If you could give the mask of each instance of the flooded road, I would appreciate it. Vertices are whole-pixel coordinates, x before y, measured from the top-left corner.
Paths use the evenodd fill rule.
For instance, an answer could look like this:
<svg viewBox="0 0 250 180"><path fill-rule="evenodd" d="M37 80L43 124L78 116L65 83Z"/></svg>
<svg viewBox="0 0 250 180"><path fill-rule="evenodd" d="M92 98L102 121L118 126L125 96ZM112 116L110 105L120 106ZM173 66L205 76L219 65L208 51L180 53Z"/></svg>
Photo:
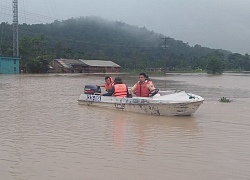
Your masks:
<svg viewBox="0 0 250 180"><path fill-rule="evenodd" d="M249 179L250 173L250 74L225 74L221 76L212 76L205 74L170 74L164 77L152 77L155 86L161 89L181 90L200 95L206 99L193 116L181 117L162 117L125 112L78 105L77 100L79 96L83 91L84 84L100 84L104 79L103 75L65 74L51 75L0 75L0 178L6 180L76 180L80 179L101 180L123 180L132 179L149 180L154 179L163 180L168 179L183 180L190 179L194 180L229 179L241 180ZM138 76L119 75L131 87L137 80ZM218 100L222 97L228 97L233 102L221 104Z"/></svg>

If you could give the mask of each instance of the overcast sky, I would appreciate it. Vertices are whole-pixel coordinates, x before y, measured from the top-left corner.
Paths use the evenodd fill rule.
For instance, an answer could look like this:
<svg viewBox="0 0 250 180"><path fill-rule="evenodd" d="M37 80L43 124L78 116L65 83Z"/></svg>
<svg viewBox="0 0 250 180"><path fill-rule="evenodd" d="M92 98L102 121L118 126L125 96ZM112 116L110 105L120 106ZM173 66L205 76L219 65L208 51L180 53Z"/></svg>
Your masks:
<svg viewBox="0 0 250 180"><path fill-rule="evenodd" d="M105 19L114 21L115 20L124 22L128 24L146 28L155 32L163 34L177 40L181 40L191 46L198 44L205 47L229 50L235 53L250 54L250 0L70 0L19 0L19 23L50 23L56 20L65 20L73 17L76 18L82 16L99 16ZM0 22L12 22L12 1L8 0L0 0Z"/></svg>

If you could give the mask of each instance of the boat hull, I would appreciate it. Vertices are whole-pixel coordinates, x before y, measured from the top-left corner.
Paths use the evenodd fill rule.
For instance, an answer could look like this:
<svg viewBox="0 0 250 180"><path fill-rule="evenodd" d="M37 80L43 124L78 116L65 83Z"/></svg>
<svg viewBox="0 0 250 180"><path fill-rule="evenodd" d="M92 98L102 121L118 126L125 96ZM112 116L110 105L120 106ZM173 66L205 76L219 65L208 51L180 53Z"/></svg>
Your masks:
<svg viewBox="0 0 250 180"><path fill-rule="evenodd" d="M155 115L162 116L185 116L192 115L199 107L203 103L204 99L201 97L193 94L191 95L184 92L176 93L168 95L158 96L151 98L152 97L146 98L141 97L125 98L118 98L110 96L105 96L85 94L81 94L77 102L81 105L95 106L100 107L125 111Z"/></svg>

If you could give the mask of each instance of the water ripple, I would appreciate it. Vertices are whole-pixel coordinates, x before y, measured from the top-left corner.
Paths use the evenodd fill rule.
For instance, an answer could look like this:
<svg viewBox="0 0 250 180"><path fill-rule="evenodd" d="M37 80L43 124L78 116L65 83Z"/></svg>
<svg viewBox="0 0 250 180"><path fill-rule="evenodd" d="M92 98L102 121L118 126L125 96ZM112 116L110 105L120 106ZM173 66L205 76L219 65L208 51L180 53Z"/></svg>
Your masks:
<svg viewBox="0 0 250 180"><path fill-rule="evenodd" d="M99 83L103 79L102 75L90 76L79 74L73 75L38 75L0 76L0 173L2 179L51 179L55 180L78 179L160 179L174 179L178 180L191 179L236 179L240 180L247 179L250 175L249 166L250 158L248 137L250 137L249 118L250 86L236 87L248 81L249 76L242 77L227 75L216 78L203 75L190 76L176 75L169 77L160 77L154 79L155 84L165 89L166 83L170 89L183 89L204 96L205 102L194 116L184 117L161 117L81 106L77 104L78 95L83 92L83 85L90 82ZM221 96L232 98L233 102L227 104L217 102ZM136 81L132 76L123 77L130 87ZM229 79L236 83L232 86L228 86ZM209 81L205 85L200 82Z"/></svg>

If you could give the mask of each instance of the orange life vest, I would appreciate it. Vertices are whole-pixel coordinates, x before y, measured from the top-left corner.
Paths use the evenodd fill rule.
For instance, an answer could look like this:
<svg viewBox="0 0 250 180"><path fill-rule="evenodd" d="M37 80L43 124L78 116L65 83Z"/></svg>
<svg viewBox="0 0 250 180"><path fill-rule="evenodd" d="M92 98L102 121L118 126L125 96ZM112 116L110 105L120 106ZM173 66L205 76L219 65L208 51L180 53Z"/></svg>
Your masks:
<svg viewBox="0 0 250 180"><path fill-rule="evenodd" d="M106 91L109 91L110 89L114 84L114 82L112 78L110 76L109 80L110 78L110 84L106 84L105 82L105 86L104 84Z"/></svg>
<svg viewBox="0 0 250 180"><path fill-rule="evenodd" d="M117 84L115 85L114 86L114 96L117 97L127 97L127 86L124 84Z"/></svg>
<svg viewBox="0 0 250 180"><path fill-rule="evenodd" d="M141 97L149 97L149 90L147 86L148 82L146 81L141 84L140 82L137 82L136 91L135 89L136 93L136 96Z"/></svg>

